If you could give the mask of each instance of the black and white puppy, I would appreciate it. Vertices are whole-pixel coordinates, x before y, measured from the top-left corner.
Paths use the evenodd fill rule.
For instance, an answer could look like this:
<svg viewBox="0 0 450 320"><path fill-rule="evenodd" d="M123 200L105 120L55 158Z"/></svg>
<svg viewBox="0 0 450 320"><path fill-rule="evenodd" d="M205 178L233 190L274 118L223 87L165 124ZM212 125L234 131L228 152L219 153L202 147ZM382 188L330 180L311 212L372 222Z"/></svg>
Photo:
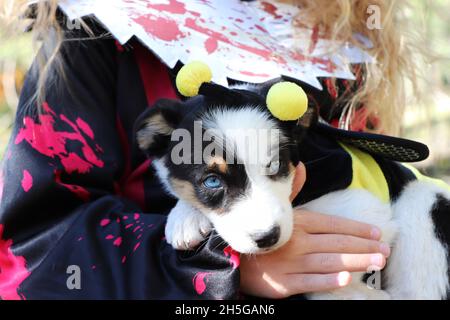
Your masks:
<svg viewBox="0 0 450 320"><path fill-rule="evenodd" d="M249 88L222 89L206 85L204 94L182 102L170 100L160 100L142 115L137 125L137 138L140 148L152 157L157 174L169 192L179 200L169 215L166 228L166 239L176 249L191 249L200 243L213 228L227 242L236 250L242 253L262 253L277 249L291 238L293 227L293 210L289 199L296 163L296 126L276 120L268 111L265 102L264 90ZM392 253L383 274L383 290L374 290L361 281L364 273L352 274L352 284L344 288L330 292L309 294L311 299L445 299L449 290L448 258L450 191L426 181L414 181L405 186L399 197L388 203L382 201L366 190L358 189L348 189L329 193L304 205L305 209L356 220L378 226L382 231L382 240L392 246ZM246 144L241 130L253 130L267 132L276 139L258 139ZM445 235L437 233L436 220L447 222ZM180 148L180 137L192 139ZM254 161L254 154L263 154ZM271 150L276 152L261 152L261 150Z"/></svg>
<svg viewBox="0 0 450 320"><path fill-rule="evenodd" d="M259 253L275 249L286 243L291 236L293 227L292 207L289 198L296 163L292 154L292 126L282 125L267 111L263 96L256 92L237 89L225 89L221 92L220 88L211 86L211 94L207 96L198 96L185 102L169 100L160 100L141 117L141 122L138 128L137 137L140 148L153 157L153 164L159 177L169 192L180 200L169 215L166 230L166 239L175 249L192 249L213 229L236 250L243 253ZM220 96L220 102L213 97Z"/></svg>

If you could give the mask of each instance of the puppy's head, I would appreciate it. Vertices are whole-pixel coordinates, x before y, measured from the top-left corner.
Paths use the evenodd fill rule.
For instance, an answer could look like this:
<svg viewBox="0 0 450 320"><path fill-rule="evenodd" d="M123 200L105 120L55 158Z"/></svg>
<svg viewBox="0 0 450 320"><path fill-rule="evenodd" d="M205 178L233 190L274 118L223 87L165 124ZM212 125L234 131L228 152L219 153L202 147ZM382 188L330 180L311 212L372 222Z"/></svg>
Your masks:
<svg viewBox="0 0 450 320"><path fill-rule="evenodd" d="M153 163L159 177L169 192L179 199L188 202L209 218L219 235L236 250L243 253L262 253L278 248L288 241L292 233L293 226L292 207L289 200L296 163L294 137L292 124L276 120L266 108L264 94L250 90L236 89L225 89L231 92L224 103L201 95L183 102L171 100L160 100L140 117L137 128L137 140L141 149L153 158Z"/></svg>

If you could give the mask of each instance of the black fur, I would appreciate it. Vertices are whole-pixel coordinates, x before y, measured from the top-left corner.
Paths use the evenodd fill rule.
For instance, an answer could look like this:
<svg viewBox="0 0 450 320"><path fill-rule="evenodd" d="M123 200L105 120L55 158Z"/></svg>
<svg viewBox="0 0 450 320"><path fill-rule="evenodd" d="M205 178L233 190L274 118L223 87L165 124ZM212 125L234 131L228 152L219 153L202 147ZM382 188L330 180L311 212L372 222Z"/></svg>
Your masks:
<svg viewBox="0 0 450 320"><path fill-rule="evenodd" d="M436 236L445 247L446 245L447 253L447 258L449 269L446 271L450 280L450 200L442 195L437 195L435 203L432 210L431 215L435 228L435 232ZM446 300L450 299L450 292L447 292Z"/></svg>

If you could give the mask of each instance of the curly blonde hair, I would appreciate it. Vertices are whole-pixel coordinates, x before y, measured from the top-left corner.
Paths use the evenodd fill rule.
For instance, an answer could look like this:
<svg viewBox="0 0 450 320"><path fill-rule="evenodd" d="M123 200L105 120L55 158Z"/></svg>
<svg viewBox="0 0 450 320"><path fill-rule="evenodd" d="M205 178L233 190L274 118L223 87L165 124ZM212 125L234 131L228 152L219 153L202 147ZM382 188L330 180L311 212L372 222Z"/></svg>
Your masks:
<svg viewBox="0 0 450 320"><path fill-rule="evenodd" d="M377 119L375 127L371 128L373 131L394 134L398 134L406 103L406 87L409 82L413 88L412 92L417 93L417 81L418 77L417 56L424 55L418 44L421 39L410 31L418 28L409 28L410 23L405 15L405 9L408 5L407 0L280 0L278 1L293 3L301 8L300 14L295 21L301 21L302 26L306 23L311 27L318 27L321 33L330 39L350 42L358 47L362 45L354 37L355 33L362 34L372 42L373 46L368 52L374 57L376 62L366 64L362 81L344 107L344 126L351 120L356 106L364 105L369 118ZM63 41L63 33L56 17L58 0L38 1L34 14L33 21L34 39L43 39L50 36L53 38L51 49L38 57L39 71L39 79L35 97L38 101L45 101L45 86L51 76L49 72L51 64L60 64L58 53ZM371 30L367 27L368 13L369 6L376 6L380 10L381 28ZM25 0L8 0L13 2L18 11L24 9Z"/></svg>

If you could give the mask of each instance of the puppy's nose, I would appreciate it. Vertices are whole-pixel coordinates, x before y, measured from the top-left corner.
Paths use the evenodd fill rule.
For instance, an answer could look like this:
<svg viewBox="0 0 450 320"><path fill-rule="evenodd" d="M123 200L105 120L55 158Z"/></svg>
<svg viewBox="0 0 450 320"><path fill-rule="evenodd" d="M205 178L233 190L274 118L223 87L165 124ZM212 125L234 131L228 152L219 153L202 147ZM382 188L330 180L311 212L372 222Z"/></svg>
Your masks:
<svg viewBox="0 0 450 320"><path fill-rule="evenodd" d="M259 233L252 235L252 239L254 240L258 247L259 248L267 248L277 243L280 237L280 226L276 225L268 231L267 232Z"/></svg>

